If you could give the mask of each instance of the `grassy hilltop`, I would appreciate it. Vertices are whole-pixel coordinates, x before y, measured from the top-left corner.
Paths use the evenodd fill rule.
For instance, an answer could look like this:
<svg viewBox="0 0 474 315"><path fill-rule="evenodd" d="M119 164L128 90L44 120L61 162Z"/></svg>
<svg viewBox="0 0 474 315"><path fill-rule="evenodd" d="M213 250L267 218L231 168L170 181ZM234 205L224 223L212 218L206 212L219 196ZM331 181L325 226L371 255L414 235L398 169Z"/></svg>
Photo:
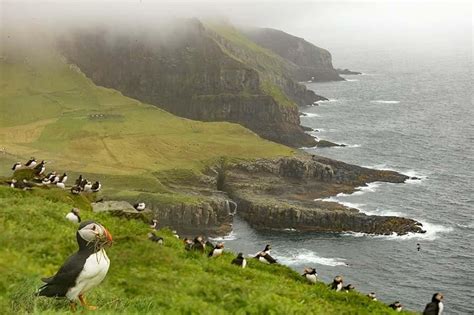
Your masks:
<svg viewBox="0 0 474 315"><path fill-rule="evenodd" d="M129 314L352 314L396 314L389 308L358 293L338 293L328 290L324 284L310 285L297 273L287 267L278 265L266 265L250 259L248 268L241 269L229 263L235 255L228 253L221 257L210 259L203 255L185 251L182 242L173 237L171 231L163 230L156 233L165 239L164 247L148 241L146 235L149 229L146 223L90 212L87 198L83 196L75 197L57 189L37 189L26 192L0 186L0 245L0 309L2 314L20 314L24 313L47 314L65 313L69 311L68 301L45 298L36 298L32 295L41 283L40 278L54 273L68 256L76 250L75 225L64 219L64 215L75 205L85 209L82 214L83 219L94 219L105 225L114 236L114 245L107 251L112 264L105 282L88 294L90 303L100 307L100 314L124 313Z"/></svg>

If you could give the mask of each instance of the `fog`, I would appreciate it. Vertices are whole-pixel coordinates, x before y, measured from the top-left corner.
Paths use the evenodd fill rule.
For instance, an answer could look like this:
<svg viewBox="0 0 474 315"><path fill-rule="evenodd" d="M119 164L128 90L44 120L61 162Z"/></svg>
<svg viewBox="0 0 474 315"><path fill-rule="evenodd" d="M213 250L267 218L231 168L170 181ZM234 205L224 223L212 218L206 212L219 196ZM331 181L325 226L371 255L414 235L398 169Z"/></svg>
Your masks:
<svg viewBox="0 0 474 315"><path fill-rule="evenodd" d="M77 27L85 27L98 24L124 30L133 29L134 25L147 24L158 25L166 20L177 18L196 17L204 19L223 19L239 26L253 26L277 28L297 36L302 37L315 44L331 51L337 63L342 63L344 57L351 51L367 51L376 49L409 50L430 53L443 50L472 49L473 43L473 7L470 1L449 1L433 3L429 1L408 1L404 2L380 1L363 2L355 1L336 2L306 1L172 1L130 0L40 1L18 1L1 1L2 33L12 25L19 29L35 29L48 27L49 32L63 31Z"/></svg>

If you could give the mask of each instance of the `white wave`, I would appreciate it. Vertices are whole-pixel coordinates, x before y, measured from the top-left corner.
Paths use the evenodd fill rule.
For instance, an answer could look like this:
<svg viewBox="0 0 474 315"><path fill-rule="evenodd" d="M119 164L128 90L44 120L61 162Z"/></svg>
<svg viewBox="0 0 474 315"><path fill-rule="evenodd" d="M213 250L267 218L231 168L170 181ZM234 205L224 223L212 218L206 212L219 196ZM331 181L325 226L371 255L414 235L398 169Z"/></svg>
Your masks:
<svg viewBox="0 0 474 315"><path fill-rule="evenodd" d="M301 112L303 113L299 116L304 117L319 117L321 116L315 113L313 113Z"/></svg>
<svg viewBox="0 0 474 315"><path fill-rule="evenodd" d="M292 228L286 228L284 229L283 230L283 231L292 232L298 231L296 229Z"/></svg>
<svg viewBox="0 0 474 315"><path fill-rule="evenodd" d="M346 82L353 82L360 81L358 79L345 79Z"/></svg>
<svg viewBox="0 0 474 315"><path fill-rule="evenodd" d="M414 170L407 170L409 171L405 171L401 172L402 174L407 176L410 177L407 181L406 179L406 183L416 184L420 183L428 178L428 176L424 174L419 173ZM416 179L411 179L413 178L418 178Z"/></svg>
<svg viewBox="0 0 474 315"><path fill-rule="evenodd" d="M326 99L328 100L323 100L315 101L314 104L319 104L317 105L328 103L338 102L338 100L336 99Z"/></svg>
<svg viewBox="0 0 474 315"><path fill-rule="evenodd" d="M221 237L217 237L209 238L210 240L219 242L226 241L236 240L237 238L236 233L235 235L234 231L231 231L230 234Z"/></svg>
<svg viewBox="0 0 474 315"><path fill-rule="evenodd" d="M277 256L278 261L286 265L297 265L308 264L306 265L316 264L328 266L347 266L343 258L330 258L322 257L318 256L315 252L305 249L300 249L295 253L288 256Z"/></svg>
<svg viewBox="0 0 474 315"><path fill-rule="evenodd" d="M360 210L358 211L363 211L361 210L365 205L366 204L348 202L339 200L338 197L342 197L349 196L349 194L339 193L336 197L332 196L327 198L320 199L322 198L316 199L315 200L315 201L319 201L334 202L338 203L349 208L354 208Z"/></svg>
<svg viewBox="0 0 474 315"><path fill-rule="evenodd" d="M423 228L427 233L409 233L405 235L398 235L397 233L393 233L390 235L380 235L370 234L358 232L347 232L341 234L345 236L356 237L368 237L380 239L400 241L414 239L419 239L431 241L436 240L440 236L439 234L447 233L451 232L454 228L431 223L421 220L416 220L423 224ZM385 213L390 213L388 211ZM391 212L392 213L396 212Z"/></svg>
<svg viewBox="0 0 474 315"><path fill-rule="evenodd" d="M474 229L474 222L471 222L467 224L456 224L458 227L466 229Z"/></svg>
<svg viewBox="0 0 474 315"><path fill-rule="evenodd" d="M369 102L374 103L389 104L396 104L400 103L400 101L392 100L374 100Z"/></svg>
<svg viewBox="0 0 474 315"><path fill-rule="evenodd" d="M362 146L359 144L352 144L340 143L345 146L333 147L336 148L358 148Z"/></svg>

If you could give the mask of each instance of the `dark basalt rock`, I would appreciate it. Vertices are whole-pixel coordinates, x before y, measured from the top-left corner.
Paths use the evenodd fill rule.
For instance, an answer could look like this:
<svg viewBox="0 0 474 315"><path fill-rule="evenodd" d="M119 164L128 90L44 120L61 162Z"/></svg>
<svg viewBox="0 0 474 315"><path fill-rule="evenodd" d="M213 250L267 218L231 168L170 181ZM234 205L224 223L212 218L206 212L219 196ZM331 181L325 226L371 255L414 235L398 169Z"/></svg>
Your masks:
<svg viewBox="0 0 474 315"><path fill-rule="evenodd" d="M330 141L324 140L320 140L316 142L316 147L346 147L346 145L344 144L338 144Z"/></svg>
<svg viewBox="0 0 474 315"><path fill-rule="evenodd" d="M258 160L254 162L240 163L233 165L228 172L228 179L227 188L230 195L238 204L238 214L256 228L265 229L280 229L291 228L303 231L338 232L346 231L361 232L373 234L390 234L395 233L402 235L409 233L424 233L421 223L408 218L389 216L375 216L363 214L356 209L348 208L335 202L314 201L320 199L335 195L341 192L350 193L357 187L373 181L380 181L396 183L403 183L409 177L392 171L373 170L345 163L314 155L310 156L305 155L297 157L290 157L271 160Z"/></svg>
<svg viewBox="0 0 474 315"><path fill-rule="evenodd" d="M338 74L345 75L359 75L363 74L361 73L362 72L352 71L348 69L336 69L336 71Z"/></svg>

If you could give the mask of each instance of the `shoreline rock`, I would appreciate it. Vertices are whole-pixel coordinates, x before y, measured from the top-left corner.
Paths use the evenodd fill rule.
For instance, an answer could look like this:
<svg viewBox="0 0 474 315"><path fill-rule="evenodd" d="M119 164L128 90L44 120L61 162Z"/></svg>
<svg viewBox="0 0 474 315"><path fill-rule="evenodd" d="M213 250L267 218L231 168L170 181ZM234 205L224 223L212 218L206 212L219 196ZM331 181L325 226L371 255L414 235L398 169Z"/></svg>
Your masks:
<svg viewBox="0 0 474 315"><path fill-rule="evenodd" d="M346 68L347 69L341 69L337 68L336 71L339 75L359 75L363 74L361 72L353 71L350 70Z"/></svg>

